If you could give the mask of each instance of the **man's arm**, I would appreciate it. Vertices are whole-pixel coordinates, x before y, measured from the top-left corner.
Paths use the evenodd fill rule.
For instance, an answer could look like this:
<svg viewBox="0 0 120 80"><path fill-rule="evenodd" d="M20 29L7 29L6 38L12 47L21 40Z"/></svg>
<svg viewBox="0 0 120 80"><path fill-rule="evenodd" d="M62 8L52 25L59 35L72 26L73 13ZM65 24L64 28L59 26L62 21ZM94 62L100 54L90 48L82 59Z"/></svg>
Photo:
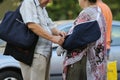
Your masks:
<svg viewBox="0 0 120 80"><path fill-rule="evenodd" d="M56 28L54 28L50 29L52 30L53 35L61 36L61 37L65 38L66 34L64 31L61 31Z"/></svg>
<svg viewBox="0 0 120 80"><path fill-rule="evenodd" d="M27 23L29 29L33 31L33 32L39 36L40 36L44 38L51 41L60 45L62 45L63 41L64 43L64 38L60 36L57 35L55 36L51 34L50 34L46 31L38 24L32 22L28 22L30 23Z"/></svg>

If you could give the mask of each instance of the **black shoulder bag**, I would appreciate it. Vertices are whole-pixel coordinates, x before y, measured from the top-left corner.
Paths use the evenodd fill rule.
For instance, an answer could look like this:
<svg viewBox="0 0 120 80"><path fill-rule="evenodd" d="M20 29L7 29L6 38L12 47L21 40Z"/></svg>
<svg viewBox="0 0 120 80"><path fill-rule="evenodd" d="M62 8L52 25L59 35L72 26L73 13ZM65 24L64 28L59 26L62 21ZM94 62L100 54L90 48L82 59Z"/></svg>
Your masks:
<svg viewBox="0 0 120 80"><path fill-rule="evenodd" d="M35 34L29 29L28 29L27 25L23 22L20 12L20 6L14 11L8 11L5 15L1 23L0 24L0 38L8 43L13 45L19 47L26 49L28 49L35 43L38 38L39 37Z"/></svg>

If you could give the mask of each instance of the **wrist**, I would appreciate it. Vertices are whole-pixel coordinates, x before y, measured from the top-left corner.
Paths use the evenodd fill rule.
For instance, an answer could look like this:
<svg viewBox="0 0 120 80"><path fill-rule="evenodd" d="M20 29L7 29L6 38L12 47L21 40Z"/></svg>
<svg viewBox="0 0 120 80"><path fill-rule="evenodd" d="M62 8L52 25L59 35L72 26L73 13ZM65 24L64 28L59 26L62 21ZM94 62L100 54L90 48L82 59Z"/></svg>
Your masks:
<svg viewBox="0 0 120 80"><path fill-rule="evenodd" d="M61 35L60 34L60 31L57 31L57 36Z"/></svg>
<svg viewBox="0 0 120 80"><path fill-rule="evenodd" d="M54 42L54 36L52 34L49 39L51 42Z"/></svg>

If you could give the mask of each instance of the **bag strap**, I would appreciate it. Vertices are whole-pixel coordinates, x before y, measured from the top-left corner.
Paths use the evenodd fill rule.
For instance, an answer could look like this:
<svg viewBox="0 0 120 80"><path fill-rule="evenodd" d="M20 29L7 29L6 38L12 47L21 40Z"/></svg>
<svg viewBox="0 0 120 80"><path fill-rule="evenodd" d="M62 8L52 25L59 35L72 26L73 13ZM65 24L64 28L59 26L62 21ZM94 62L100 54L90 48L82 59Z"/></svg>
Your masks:
<svg viewBox="0 0 120 80"><path fill-rule="evenodd" d="M35 5L36 5L36 4L35 0L33 0Z"/></svg>
<svg viewBox="0 0 120 80"><path fill-rule="evenodd" d="M37 5L35 1L36 0L33 0L36 7L36 11L37 9ZM38 12L37 10L37 14L38 16Z"/></svg>

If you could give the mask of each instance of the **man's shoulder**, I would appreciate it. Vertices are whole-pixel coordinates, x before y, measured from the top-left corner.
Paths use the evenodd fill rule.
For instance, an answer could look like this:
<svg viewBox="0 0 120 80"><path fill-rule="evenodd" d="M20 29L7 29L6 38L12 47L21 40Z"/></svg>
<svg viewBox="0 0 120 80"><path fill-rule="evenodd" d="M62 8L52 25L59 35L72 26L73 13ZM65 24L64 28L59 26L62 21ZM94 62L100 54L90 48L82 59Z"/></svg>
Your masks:
<svg viewBox="0 0 120 80"><path fill-rule="evenodd" d="M97 4L100 8L104 8L105 10L105 8L110 9L109 7L106 3L102 2L97 2Z"/></svg>
<svg viewBox="0 0 120 80"><path fill-rule="evenodd" d="M107 16L109 13L112 17L112 12L110 8L106 3L102 2L98 2L97 4L101 9L104 15L106 14Z"/></svg>
<svg viewBox="0 0 120 80"><path fill-rule="evenodd" d="M25 0L23 1L31 2L32 1L33 2L35 0Z"/></svg>
<svg viewBox="0 0 120 80"><path fill-rule="evenodd" d="M24 0L23 3L29 3L27 4L32 3L35 1L31 0Z"/></svg>
<svg viewBox="0 0 120 80"><path fill-rule="evenodd" d="M22 3L22 5L23 7L28 6L28 7L31 6L33 7L34 5L34 1L32 0L24 0Z"/></svg>

